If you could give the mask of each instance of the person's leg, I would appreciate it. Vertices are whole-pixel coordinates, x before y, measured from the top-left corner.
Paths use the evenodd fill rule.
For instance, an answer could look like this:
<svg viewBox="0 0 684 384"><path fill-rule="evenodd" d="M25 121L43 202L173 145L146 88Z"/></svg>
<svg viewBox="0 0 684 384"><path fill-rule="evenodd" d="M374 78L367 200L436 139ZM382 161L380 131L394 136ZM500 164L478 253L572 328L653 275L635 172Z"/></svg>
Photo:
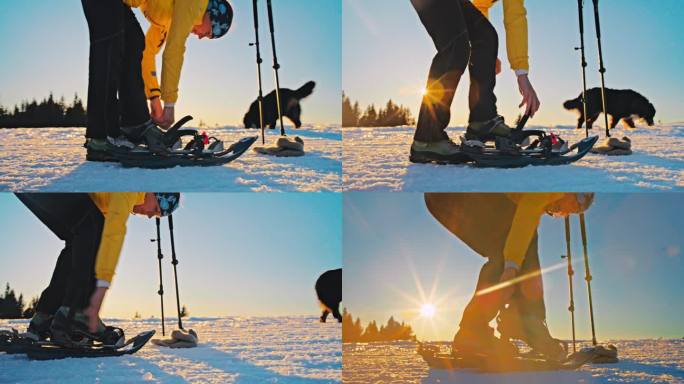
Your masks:
<svg viewBox="0 0 684 384"><path fill-rule="evenodd" d="M514 294L509 301L508 308L502 312L498 320L500 332L504 338L517 339L524 341L536 351L543 354L548 358L558 360L562 359L567 355L561 343L552 337L546 324L546 310L544 300L543 282L538 251L538 238L536 234L527 252L520 271L520 276L526 276L526 279L519 283Z"/></svg>
<svg viewBox="0 0 684 384"><path fill-rule="evenodd" d="M72 253L70 268L70 278L66 288L63 305L70 307L77 311L85 309L89 304L89 299L95 288L95 264L104 225L104 216L93 202L88 209L85 218L76 226L72 230L73 235L71 239L72 245Z"/></svg>
<svg viewBox="0 0 684 384"><path fill-rule="evenodd" d="M458 332L454 338L453 348L461 353L477 352L482 353L515 353L515 347L496 338L488 324L495 318L502 306L497 290L483 295L482 291L499 283L504 267L503 251L515 210L515 204L503 194L469 193L455 193L451 194L427 193L425 199L429 211L443 226L476 252L488 259L482 267L478 279L476 291L464 311Z"/></svg>
<svg viewBox="0 0 684 384"><path fill-rule="evenodd" d="M88 264L94 265L94 261L97 248L93 248L92 241L85 243L83 233L94 232L96 228L92 216L103 216L88 194L78 193L20 193L16 195L29 210L59 238L65 241L66 245L59 257L50 283L41 295L38 305L38 311L48 314L53 314L59 306L68 301L67 297L74 294L73 285L75 281L82 284L80 290L92 291L92 287L83 283L85 279L81 276L88 272L91 279L94 273L94 267L89 268ZM84 251L88 249L88 244L92 261L85 260ZM96 243L99 244L99 236Z"/></svg>
<svg viewBox="0 0 684 384"><path fill-rule="evenodd" d="M86 137L90 139L97 139L104 140L109 135L118 130L118 119L119 115L117 98L118 84L121 62L121 51L123 35L123 12L121 0L82 0L83 9L88 25L90 41L89 73L87 107L87 124Z"/></svg>
<svg viewBox="0 0 684 384"><path fill-rule="evenodd" d="M545 322L546 316L546 310L544 300L543 282L541 272L538 249L538 235L535 234L521 267L519 275L529 277L521 282L515 292L514 297L517 302L522 313L541 319Z"/></svg>
<svg viewBox="0 0 684 384"><path fill-rule="evenodd" d="M119 97L121 109L121 126L136 126L144 124L150 121L150 115L147 103L142 75L142 57L145 46L145 37L140 25L131 9L120 3L124 10L124 26L125 28L122 65L121 69Z"/></svg>
<svg viewBox="0 0 684 384"><path fill-rule="evenodd" d="M42 292L35 310L43 314L53 315L62 304L65 295L66 287L68 283L71 260L71 248L68 240L65 247L61 252L58 258L50 281L48 285Z"/></svg>
<svg viewBox="0 0 684 384"><path fill-rule="evenodd" d="M431 37L438 52L432 62L429 72L425 95L421 105L414 140L422 142L434 142L449 139L444 130L450 121L450 108L458 83L468 64L470 53L469 35L463 13L463 7L467 0L410 0L417 12L422 23Z"/></svg>
<svg viewBox="0 0 684 384"><path fill-rule="evenodd" d="M469 32L471 45L471 52L469 66L470 86L469 97L470 116L468 122L480 122L490 120L497 116L496 99L494 92L496 81L496 61L498 53L499 44L497 32L489 21L469 0L463 6L464 18Z"/></svg>

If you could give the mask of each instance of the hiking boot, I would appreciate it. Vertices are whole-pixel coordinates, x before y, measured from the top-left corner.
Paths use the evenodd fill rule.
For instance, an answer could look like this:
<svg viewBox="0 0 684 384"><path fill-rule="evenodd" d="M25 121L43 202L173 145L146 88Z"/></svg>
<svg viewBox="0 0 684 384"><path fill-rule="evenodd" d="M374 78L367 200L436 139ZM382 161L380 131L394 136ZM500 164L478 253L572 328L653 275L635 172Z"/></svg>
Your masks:
<svg viewBox="0 0 684 384"><path fill-rule="evenodd" d="M145 144L152 153L163 155L169 153L169 150L164 140L164 132L151 121L137 126L125 127L121 127L121 130L128 139L133 142L140 142Z"/></svg>
<svg viewBox="0 0 684 384"><path fill-rule="evenodd" d="M107 136L107 140L110 145L118 148L127 149L134 149L136 146L136 144L132 142L127 138L122 135L115 138Z"/></svg>
<svg viewBox="0 0 684 384"><path fill-rule="evenodd" d="M117 158L112 153L110 145L106 139L102 139L88 138L84 146L87 150L86 155L86 161L103 162L118 162Z"/></svg>
<svg viewBox="0 0 684 384"><path fill-rule="evenodd" d="M501 312L497 319L498 329L503 339L509 340L514 339L523 341L531 347L533 351L542 355L549 360L560 361L566 358L567 354L567 349L564 343L559 340L552 337L546 324L545 320L537 316L521 315L516 309L508 308Z"/></svg>
<svg viewBox="0 0 684 384"><path fill-rule="evenodd" d="M98 326L96 332L90 332L88 326L88 317L80 311L76 311L71 320L68 317L69 311L69 307L60 307L53 319L50 326L52 334L51 340L56 343L67 346L79 346L92 344L92 342L98 342L105 346L116 347L122 346L125 342L125 338L123 330L119 328L105 326L103 322L98 319Z"/></svg>
<svg viewBox="0 0 684 384"><path fill-rule="evenodd" d="M469 157L460 150L460 146L448 139L435 142L425 142L414 140L411 146L410 155L410 161L414 163L428 163L432 162L443 163L450 163L454 164L463 163L469 161Z"/></svg>
<svg viewBox="0 0 684 384"><path fill-rule="evenodd" d="M509 341L500 339L495 336L493 329L486 325L482 327L461 327L455 336L452 345L452 354L461 356L472 355L487 355L499 357L510 357L515 356L519 353L517 347Z"/></svg>
<svg viewBox="0 0 684 384"><path fill-rule="evenodd" d="M503 117L498 116L490 120L482 122L470 122L466 130L465 137L465 145L472 147L484 147L484 143L493 141L497 150L509 154L519 154L519 147L514 140L513 134L514 130L505 123Z"/></svg>
<svg viewBox="0 0 684 384"><path fill-rule="evenodd" d="M35 341L42 341L47 339L51 337L50 327L53 317L52 315L45 314L40 312L36 312L31 319L25 336Z"/></svg>
<svg viewBox="0 0 684 384"><path fill-rule="evenodd" d="M497 137L501 137L510 138L513 130L512 128L505 124L504 118L500 116L497 116L491 120L480 122L470 122L467 127L465 136L466 140L478 140L482 142L492 141Z"/></svg>

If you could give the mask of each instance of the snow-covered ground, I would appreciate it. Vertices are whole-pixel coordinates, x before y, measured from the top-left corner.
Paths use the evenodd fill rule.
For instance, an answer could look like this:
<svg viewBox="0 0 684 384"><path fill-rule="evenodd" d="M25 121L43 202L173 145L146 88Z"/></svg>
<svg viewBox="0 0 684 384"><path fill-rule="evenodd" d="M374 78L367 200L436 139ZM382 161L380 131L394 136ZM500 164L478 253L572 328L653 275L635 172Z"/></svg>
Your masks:
<svg viewBox="0 0 684 384"><path fill-rule="evenodd" d="M254 153L251 149L238 159L226 165L206 168L192 167L158 170L124 169L117 164L85 162L84 128L37 128L0 129L0 191L53 191L84 192L96 190L102 191L179 190L184 192L207 191L340 191L342 167L342 136L339 127L305 127L299 130L290 129L287 134L301 136L305 143L306 156L296 158L277 158ZM243 137L261 134L256 130L226 127L206 130L209 135L223 139L227 145ZM278 130L268 130L266 144L272 146L278 136ZM261 146L261 139L253 145Z"/></svg>
<svg viewBox="0 0 684 384"><path fill-rule="evenodd" d="M623 129L619 126L611 133L615 137L628 136L632 139L634 154L630 156L613 157L591 154L571 165L552 167L529 167L522 169L478 169L464 165L411 164L408 158L414 129L410 127L384 128L343 128L344 146L344 190L387 191L477 191L481 192L538 191L589 191L598 192L671 191L684 189L684 124L671 125L639 128L635 130ZM540 127L557 133L570 142L575 142L584 137L584 131L568 127ZM463 132L462 128L448 128L448 135L457 142ZM595 127L592 133L604 135L601 129Z"/></svg>
<svg viewBox="0 0 684 384"><path fill-rule="evenodd" d="M7 355L0 352L0 383L126 383L149 382L172 383L313 383L340 382L342 358L341 341L341 326L335 322L321 324L316 317L250 317L206 318L191 318L184 321L184 327L195 329L200 336L200 346L190 349L171 349L159 347L150 343L131 356L82 359L69 359L49 361L31 361L22 355ZM159 320L141 320L137 321L104 319L107 324L124 328L128 337L151 328L157 330L155 337L162 338ZM27 321L0 321L0 329L17 328L23 331ZM176 324L170 318L166 327Z"/></svg>
<svg viewBox="0 0 684 384"><path fill-rule="evenodd" d="M416 354L416 344L410 342L360 344L344 344L343 380L344 384L353 383L460 383L477 384L494 383L519 384L551 383L555 384L576 383L590 384L609 383L684 383L684 340L620 340L607 341L617 346L621 361L617 364L599 365L587 365L576 371L533 372L500 374L483 374L465 371L430 370L420 356Z"/></svg>

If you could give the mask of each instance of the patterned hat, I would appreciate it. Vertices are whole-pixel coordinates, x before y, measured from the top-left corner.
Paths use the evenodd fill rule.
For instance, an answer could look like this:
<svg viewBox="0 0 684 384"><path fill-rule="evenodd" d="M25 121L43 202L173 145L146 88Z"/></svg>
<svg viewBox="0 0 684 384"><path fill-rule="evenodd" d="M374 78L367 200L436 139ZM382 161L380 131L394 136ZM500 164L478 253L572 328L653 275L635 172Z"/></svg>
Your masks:
<svg viewBox="0 0 684 384"><path fill-rule="evenodd" d="M209 0L207 8L212 25L211 39L219 38L225 35L231 27L233 16L233 9L227 0Z"/></svg>
<svg viewBox="0 0 684 384"><path fill-rule="evenodd" d="M171 214L178 208L180 199L180 193L162 193L159 192L155 193L162 217L167 216Z"/></svg>

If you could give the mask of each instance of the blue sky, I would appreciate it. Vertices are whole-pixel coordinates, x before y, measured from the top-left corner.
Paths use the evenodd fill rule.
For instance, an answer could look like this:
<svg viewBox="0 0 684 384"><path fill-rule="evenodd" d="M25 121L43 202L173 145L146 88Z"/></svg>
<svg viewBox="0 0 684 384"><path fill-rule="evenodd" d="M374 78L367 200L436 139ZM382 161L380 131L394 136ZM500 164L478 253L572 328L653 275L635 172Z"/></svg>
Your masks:
<svg viewBox="0 0 684 384"><path fill-rule="evenodd" d="M40 2L6 1L0 3L0 50L3 54L0 63L0 105L11 106L25 99L44 98L51 90L58 97L63 95L70 102L75 91L85 99L87 87L88 59L88 32L80 1L65 1L49 0ZM280 76L282 87L296 88L311 80L318 82L315 93L303 103L303 122L318 124L340 123L341 67L341 3L337 0L273 1L278 60L281 65ZM209 125L240 124L250 104L257 96L256 57L254 48L247 45L255 40L252 13L252 2L247 0L233 0L235 14L233 29L224 38L215 41L199 40L193 35L188 41L185 62L181 78L177 117L189 114ZM271 52L266 9L266 1L260 2L260 36L263 60L262 69L265 94L274 89ZM145 31L148 24L140 12L136 10L136 15ZM161 71L161 54L157 65Z"/></svg>
<svg viewBox="0 0 684 384"><path fill-rule="evenodd" d="M419 339L436 340L452 340L464 307L474 292L477 276L485 259L472 251L437 222L426 210L422 194L373 194L351 193L344 196L344 306L365 323L373 319L384 322L392 315L397 319L410 322ZM684 207L680 194L599 194L587 214L588 241L597 335L599 339L620 338L682 337L684 331L681 320L684 316L684 303L681 297L684 268ZM571 338L570 316L568 310L568 280L565 262L559 256L565 254L564 220L546 216L542 221L539 232L540 258L542 269L562 263L560 268L544 274L545 296L549 328L556 337ZM576 216L572 221L573 229L572 238L575 267L575 301L578 338L586 339L591 337L578 222ZM418 311L423 301L437 305L436 318L429 320L419 316ZM424 288L426 299L422 301L419 286Z"/></svg>
<svg viewBox="0 0 684 384"><path fill-rule="evenodd" d="M341 268L341 194L271 194L237 193L233 194L183 194L181 207L174 216L176 246L181 300L193 316L250 315L268 316L305 314L319 315L319 307L313 287L318 276L327 269ZM63 243L33 216L13 194L1 193L0 198L0 242L4 245L0 257L0 284L10 283L13 288L28 298L38 295L47 285ZM159 316L157 244L149 241L156 236L154 220L139 216L129 218L128 232L117 271L103 309L104 317L132 317L137 310L143 317ZM166 312L175 314L175 304L168 228L165 219L162 223L163 264Z"/></svg>
<svg viewBox="0 0 684 384"><path fill-rule="evenodd" d="M434 46L408 0L343 0L343 89L353 99L364 105L371 103L383 105L390 98L411 108L416 117L421 97L418 91L424 87L430 62L435 54ZM654 3L635 0L601 0L602 34L607 86L613 88L632 88L643 94L653 102L657 110L656 121L671 122L684 120L681 104L684 81L681 72L684 62L683 26L684 10L680 0L660 0ZM565 111L561 105L563 101L577 96L581 91L580 56L573 48L579 45L579 31L576 1L555 1L527 0L526 7L528 12L531 79L540 97L542 108L531 124L556 125L574 125L577 116ZM501 1L490 10L490 18L500 35L500 55L504 70L497 80L496 92L498 99L499 112L512 121L517 115L521 98L506 56ZM589 87L600 86L592 1L587 0L585 11L585 41L587 48L587 74ZM468 76L461 81L452 109L451 125L464 125L467 120L467 98Z"/></svg>

